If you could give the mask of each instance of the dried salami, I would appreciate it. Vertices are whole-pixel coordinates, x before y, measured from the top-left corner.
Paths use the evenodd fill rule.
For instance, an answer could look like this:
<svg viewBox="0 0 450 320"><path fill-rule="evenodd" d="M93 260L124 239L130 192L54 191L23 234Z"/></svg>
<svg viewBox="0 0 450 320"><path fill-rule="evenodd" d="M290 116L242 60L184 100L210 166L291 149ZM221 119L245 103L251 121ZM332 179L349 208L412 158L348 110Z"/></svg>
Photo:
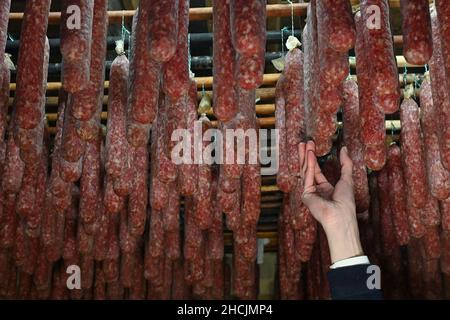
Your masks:
<svg viewBox="0 0 450 320"><path fill-rule="evenodd" d="M177 186L180 194L184 196L190 196L194 194L197 188L198 170L198 166L192 163L192 158L195 151L193 138L185 148L190 149L190 151L183 155L184 162L178 166ZM185 123L185 127L189 132L192 138L194 133L195 124L197 120L197 86L195 81L191 80L188 97L186 99Z"/></svg>
<svg viewBox="0 0 450 320"><path fill-rule="evenodd" d="M16 121L18 126L24 129L32 129L36 127L42 119L44 111L42 107L41 99L44 94L42 83L45 76L43 71L45 58L46 34L48 23L48 17L50 9L51 0L31 0L26 3L21 31L19 54L16 80L17 86L15 96L15 103Z"/></svg>
<svg viewBox="0 0 450 320"><path fill-rule="evenodd" d="M24 172L22 183L22 185L18 194L16 209L18 213L21 217L25 219L32 213L35 203L37 174L38 172L34 167L30 168L26 166Z"/></svg>
<svg viewBox="0 0 450 320"><path fill-rule="evenodd" d="M64 0L61 10L61 44L60 49L63 59L62 82L64 89L70 93L74 93L84 89L89 82L90 70L90 60L91 52L94 6L94 0L81 1L79 0ZM75 14L78 18L78 21L74 16Z"/></svg>
<svg viewBox="0 0 450 320"><path fill-rule="evenodd" d="M91 120L103 105L103 98L105 71L104 63L106 56L108 17L107 13L108 1L104 0L96 0L94 1L86 1L80 9L85 12L81 22L83 27L75 33L65 31L62 33L61 46L61 50L66 52L63 55L64 60L69 55L68 60L83 61L79 64L83 67L79 70L86 73L78 77L87 81L81 85L76 83L64 83L64 87L70 86L77 87L74 95L74 103L71 110L73 117L84 122ZM72 75L62 72L67 82L73 81ZM92 36L89 28L90 23L92 23ZM88 21L90 13L92 16L92 22ZM75 51L76 58L69 53ZM80 1L66 0L65 2L76 2ZM90 61L87 61L88 54L90 54ZM78 127L85 125L78 122ZM60 28L68 28L63 26L63 21ZM99 121L97 123L97 133L99 126ZM85 42L92 39L89 44ZM77 90L83 86L83 90ZM82 68L90 68L84 70Z"/></svg>
<svg viewBox="0 0 450 320"><path fill-rule="evenodd" d="M285 68L283 71L283 80L282 82L285 100L285 111L286 141L287 157L290 174L294 176L299 176L301 170L299 160L298 145L304 137L305 133L304 125L303 86L304 81L303 76L303 54L301 50L296 47L285 56Z"/></svg>
<svg viewBox="0 0 450 320"><path fill-rule="evenodd" d="M149 30L150 26L149 13L153 4L150 0L141 4L134 19L135 27L133 34L133 55L130 61L129 94L128 101L127 133L129 142L134 146L142 145L144 141L148 141L148 131L146 126L154 120L158 106L161 72L161 64L150 57ZM144 132L144 139L138 137Z"/></svg>
<svg viewBox="0 0 450 320"><path fill-rule="evenodd" d="M83 166L80 184L80 195L79 212L81 221L85 224L91 224L95 222L96 218L98 201L101 197L101 140L99 136L96 140L86 143L86 149L83 161Z"/></svg>
<svg viewBox="0 0 450 320"><path fill-rule="evenodd" d="M380 221L382 233L381 234L381 238L383 253L388 256L393 254L397 247L396 236L392 219L392 210L390 200L390 196L389 192L390 188L388 172L385 168L378 173L377 181L378 185L378 196L380 207Z"/></svg>
<svg viewBox="0 0 450 320"><path fill-rule="evenodd" d="M396 112L398 110L400 98L400 87L398 75L397 65L394 52L389 17L389 4L387 0L365 0L361 2L361 11L363 24L361 30L367 41L367 45L365 49L370 60L370 68L371 76L375 84L374 91L374 99L380 111L389 114ZM373 6L377 6L379 16L379 26L374 26L372 18L373 10Z"/></svg>
<svg viewBox="0 0 450 320"><path fill-rule="evenodd" d="M368 185L367 172L364 161L364 148L360 136L360 131L361 125L359 115L359 106L358 85L352 80L345 81L343 87L344 91L343 95L344 99L343 109L344 143L348 150L349 155L353 163L353 177L356 209L358 213L368 210L370 201L369 189Z"/></svg>
<svg viewBox="0 0 450 320"><path fill-rule="evenodd" d="M388 150L387 165L387 171L390 188L392 193L389 199L392 215L392 219L398 244L401 245L406 245L409 241L409 229L406 205L407 207L405 192L404 194L405 186L404 177L402 168L401 151L397 145L391 145Z"/></svg>
<svg viewBox="0 0 450 320"><path fill-rule="evenodd" d="M108 213L118 213L125 205L125 198L117 195L114 190L113 185L113 178L108 175L106 175L104 183L104 187L103 202L105 209Z"/></svg>
<svg viewBox="0 0 450 320"><path fill-rule="evenodd" d="M441 250L440 235L439 228L436 226L432 227L427 227L423 239L422 237L422 242L424 255L424 259L427 260L439 259L441 255Z"/></svg>
<svg viewBox="0 0 450 320"><path fill-rule="evenodd" d="M127 84L129 72L129 62L125 55L121 54L115 59L111 67L108 107L107 136L106 137L106 159L105 168L107 173L114 179L122 179L122 170L127 167L128 159L128 143L126 139L126 115L127 93Z"/></svg>
<svg viewBox="0 0 450 320"><path fill-rule="evenodd" d="M236 55L232 42L232 35L230 23L230 0L225 1L217 1L213 3L213 15L214 31L213 38L213 57L214 61L213 66L214 79L216 79L213 84L213 106L215 116L221 121L229 121L234 118L238 110L235 75L236 61L235 59Z"/></svg>
<svg viewBox="0 0 450 320"><path fill-rule="evenodd" d="M286 193L290 192L294 188L296 180L291 174L289 170L287 159L287 141L286 134L287 136L286 125L286 115L285 100L282 88L283 87L282 82L285 80L282 74L276 86L276 97L275 124L275 128L278 129L278 140L279 138L278 147L278 162L277 185L280 190Z"/></svg>
<svg viewBox="0 0 450 320"><path fill-rule="evenodd" d="M410 64L419 65L427 64L433 53L432 36L430 15L429 8L429 3L425 0L401 0L400 4L402 19L402 28L404 37L403 48L404 55L406 59Z"/></svg>
<svg viewBox="0 0 450 320"><path fill-rule="evenodd" d="M427 198L425 206L420 210L420 215L422 222L425 226L436 226L440 225L441 221L441 215L439 209L439 205L438 201L429 194Z"/></svg>
<svg viewBox="0 0 450 320"><path fill-rule="evenodd" d="M385 117L384 113L379 110L374 102L374 90L371 81L371 72L370 68L371 62L368 49L369 44L364 34L364 20L362 17L360 12L357 12L355 16L357 35L355 49L357 60L357 73L360 104L361 132L361 141L367 146L379 145L384 144L386 134L384 121Z"/></svg>
<svg viewBox="0 0 450 320"><path fill-rule="evenodd" d="M76 119L72 115L71 111L74 104L75 96L69 96L67 102L64 114L64 120L62 132L61 149L61 157L68 162L74 163L80 160L85 150L85 141L82 140L77 133L76 123Z"/></svg>
<svg viewBox="0 0 450 320"><path fill-rule="evenodd" d="M150 43L150 55L155 61L166 62L172 58L176 51L177 47L178 21L179 0L171 0L163 2L154 0L150 2L149 21L150 25L149 29Z"/></svg>
<svg viewBox="0 0 450 320"><path fill-rule="evenodd" d="M242 55L249 57L256 55L261 51L265 50L266 36L266 0L252 0L248 1L244 0L230 0L230 11L232 38L236 51Z"/></svg>
<svg viewBox="0 0 450 320"><path fill-rule="evenodd" d="M2 198L3 211L1 219L0 230L0 248L5 249L11 248L14 245L16 229L18 221L15 210L16 202L16 194L12 193L2 193L3 200Z"/></svg>
<svg viewBox="0 0 450 320"><path fill-rule="evenodd" d="M20 156L20 150L14 140L12 129L10 124L10 129L8 132L6 155L5 162L4 171L2 179L2 191L9 193L15 193L19 192L22 182L25 165Z"/></svg>
<svg viewBox="0 0 450 320"><path fill-rule="evenodd" d="M354 47L356 36L355 26L352 15L351 4L346 0L340 0L336 1L328 0L319 0L322 6L325 14L326 28L326 33L327 41L334 50L338 52L347 52Z"/></svg>
<svg viewBox="0 0 450 320"><path fill-rule="evenodd" d="M8 110L10 91L10 71L6 63L0 62L0 80L3 82L0 82L0 171L2 171L6 155L6 148L5 135L7 128L7 120ZM0 28L1 31L1 25Z"/></svg>
<svg viewBox="0 0 450 320"><path fill-rule="evenodd" d="M441 254L440 259L441 267L441 271L447 275L449 275L450 273L450 233L447 231L443 231L445 232L441 232L440 239L441 237Z"/></svg>
<svg viewBox="0 0 450 320"><path fill-rule="evenodd" d="M430 81L428 77L426 77L422 84L421 88L420 99L421 111L420 115L421 119L421 126L423 133L425 151L426 165L427 179L431 194L436 198L440 200L446 200L450 195L450 174L442 164L440 155L439 142L439 138L435 127L434 121L436 118L436 107L433 100Z"/></svg>
<svg viewBox="0 0 450 320"><path fill-rule="evenodd" d="M133 150L133 165L134 177L133 188L128 200L128 215L129 219L128 223L131 235L138 236L144 233L147 214L148 192L148 150L147 146L143 146Z"/></svg>
<svg viewBox="0 0 450 320"><path fill-rule="evenodd" d="M332 13L330 11L331 6L337 9L342 4L330 3L333 1L316 1L317 36L317 45L319 66L319 77L320 81L319 84L320 88L324 85L334 87L339 85L348 75L349 71L348 60L348 54L344 51L343 53L335 51L330 44L328 35L332 35L331 29L333 21L328 20L327 18L331 18ZM320 99L329 99L329 97L320 96ZM346 17L343 14L341 18Z"/></svg>
<svg viewBox="0 0 450 320"><path fill-rule="evenodd" d="M3 1L0 7L0 57L3 57L5 51L6 45L7 36L7 32L9 17L9 13L11 4L11 0L6 0L4 1ZM4 80L3 75L1 75L0 78L2 81Z"/></svg>
<svg viewBox="0 0 450 320"><path fill-rule="evenodd" d="M430 62L430 69L433 99L437 111L437 125L436 127L439 141L441 160L442 163L447 170L450 170L450 98L448 92L447 82L448 74L442 66L446 66L445 62L447 59L444 52L445 51L444 46L446 42L444 39L448 39L448 35L444 34L445 29L447 33L450 28L443 28L442 23L448 24L448 18L449 14L445 14L444 10L448 10L448 7L444 6L442 1L438 1L435 8L439 9L439 17L434 9L431 12L433 43L433 56ZM440 21L443 19L445 20L444 22ZM447 64L447 71L448 69L448 62Z"/></svg>
<svg viewBox="0 0 450 320"><path fill-rule="evenodd" d="M178 0L178 35L176 52L170 60L165 63L163 70L164 74L163 87L165 94L171 97L171 99L176 100L180 98L186 94L189 88L190 73L189 66L188 30L189 28L189 0Z"/></svg>
<svg viewBox="0 0 450 320"><path fill-rule="evenodd" d="M410 98L406 98L402 103L400 111L400 117L402 125L401 135L402 147L402 155L407 191L407 202L411 205L420 208L424 207L426 203L426 197L428 193L425 164L423 143L419 119L419 110L417 105L414 100Z"/></svg>

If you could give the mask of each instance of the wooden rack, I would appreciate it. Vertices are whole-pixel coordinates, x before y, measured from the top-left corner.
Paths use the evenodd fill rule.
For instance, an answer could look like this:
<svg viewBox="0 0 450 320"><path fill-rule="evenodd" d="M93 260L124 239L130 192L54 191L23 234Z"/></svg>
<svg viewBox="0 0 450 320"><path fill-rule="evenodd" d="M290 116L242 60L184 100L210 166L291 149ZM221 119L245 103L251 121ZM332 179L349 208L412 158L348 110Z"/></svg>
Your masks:
<svg viewBox="0 0 450 320"><path fill-rule="evenodd" d="M267 5L267 17L287 17L291 16L293 7L294 16L306 16L308 3L295 3L291 5L289 4L271 4ZM204 7L202 8L189 8L190 21L212 20L212 7ZM124 19L128 20L132 18L135 13L135 10L125 10L121 11L108 11L109 19L111 23L121 23L123 18ZM51 12L49 16L49 24L59 24L61 17L60 12ZM10 14L9 21L21 21L23 18L23 13L15 12ZM391 8L400 8L400 0L390 0L389 3ZM352 5L359 5L359 0L352 0Z"/></svg>
<svg viewBox="0 0 450 320"><path fill-rule="evenodd" d="M275 111L275 106L273 102L275 94L275 86L280 76L278 73L271 73L264 76L263 86L257 90L257 96L263 101L256 105L256 113L258 117L259 124L263 127L274 127L275 121L274 115ZM282 204L282 194L276 185L276 177L270 176L268 177L262 177L262 184L261 189L262 193L261 210L279 209ZM295 16L300 17L306 17L308 3L299 3L291 5L287 3L285 4L275 4L267 5L267 18L282 17L290 17L292 13L292 8ZM56 92L61 88L61 82L49 82L47 86L47 91L52 92L47 98L46 106L53 111L46 114L47 120L53 124L57 119L57 115L54 111L58 103L58 96ZM129 22L135 14L135 10L126 10L124 11L109 11L108 14L110 23L119 24L124 20ZM212 20L212 7L204 8L190 8L190 21ZM270 241L267 247L269 251L277 249L277 232L273 229L277 226L271 226L271 231L258 231L257 238L268 238ZM202 97L202 87L204 86L208 95L212 95L211 91L213 82L213 77L197 77L198 99ZM399 120L386 120L386 130L398 130L402 127ZM401 84L405 83L413 83L419 75L415 74L408 74L405 80L403 75L400 71L399 80ZM61 15L59 12L52 12L49 16L49 24L60 24ZM399 68L405 68L419 67L408 64L403 56L397 56L397 64ZM19 22L23 20L23 13L14 12L9 15L10 22ZM403 38L400 34L393 37L394 44L397 48L401 48L403 44ZM400 0L389 0L390 8L400 8ZM229 245L232 243L231 233L227 232L225 236L226 244ZM355 58L350 58L350 67L354 69L356 65ZM16 84L12 83L10 87L11 91L16 91ZM106 110L101 116L102 120L106 120L107 116ZM107 103L108 97L106 92L103 102L105 106ZM359 0L352 0L352 5L359 5ZM52 135L55 131L55 128L50 126L49 130ZM109 83L107 80L104 85L105 89L109 89ZM339 121L338 126L343 126ZM420 91L416 91L417 96ZM12 105L12 98L10 102Z"/></svg>

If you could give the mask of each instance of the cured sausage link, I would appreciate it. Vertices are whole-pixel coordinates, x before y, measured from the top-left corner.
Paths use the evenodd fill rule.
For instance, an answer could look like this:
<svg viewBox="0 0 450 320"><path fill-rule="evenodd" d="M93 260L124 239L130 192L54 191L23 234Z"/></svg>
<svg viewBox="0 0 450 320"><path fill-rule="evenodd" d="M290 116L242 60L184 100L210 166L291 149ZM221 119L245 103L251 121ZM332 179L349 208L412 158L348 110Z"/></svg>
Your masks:
<svg viewBox="0 0 450 320"><path fill-rule="evenodd" d="M94 5L92 36L92 44L90 60L90 68L89 81L85 88L75 93L74 105L72 107L72 114L76 119L76 130L79 137L85 141L91 141L96 140L101 123L101 115L103 104L105 72L105 66L104 62L106 57L107 42L108 18L107 11L108 1L104 0L97 0Z"/></svg>
<svg viewBox="0 0 450 320"><path fill-rule="evenodd" d="M379 145L384 143L386 133L385 131L384 114L378 109L374 103L374 96L373 87L371 81L370 58L368 54L368 47L369 45L364 34L364 20L362 17L360 12L357 12L355 16L357 35L355 50L357 59L357 68L358 84L360 104L361 130L361 140L366 145Z"/></svg>
<svg viewBox="0 0 450 320"><path fill-rule="evenodd" d="M373 80L375 99L378 108L383 112L389 114L396 112L398 110L400 98L400 86L398 78L398 71L393 47L393 43L389 19L389 4L387 0L363 0L361 3L361 11L363 24L362 29L364 36L367 40L367 45L366 49L370 62L371 75ZM379 20L380 26L374 26L372 21L373 9L375 5L379 10L380 18Z"/></svg>
<svg viewBox="0 0 450 320"><path fill-rule="evenodd" d="M214 113L219 120L224 122L232 120L238 111L235 75L236 62L235 59L236 54L232 42L232 36L230 22L230 0L218 1L213 2L213 21L214 25L213 42L213 57L214 61L213 66L214 79L216 79L213 84L213 102Z"/></svg>
<svg viewBox="0 0 450 320"><path fill-rule="evenodd" d="M128 217L129 221L128 223L131 234L135 236L142 235L145 229L145 224L147 217L148 191L148 149L146 145L133 150L133 165L134 173L133 180L134 178L133 188L128 201Z"/></svg>
<svg viewBox="0 0 450 320"><path fill-rule="evenodd" d="M149 17L152 1L149 1L140 3L140 7L137 11L134 20L135 29L132 35L133 39L132 46L132 56L130 60L129 94L128 103L128 130L129 132L133 124L150 124L155 118L159 97L159 84L161 76L161 64L150 57L149 29L150 25ZM130 132L128 137L130 142L134 144Z"/></svg>
<svg viewBox="0 0 450 320"><path fill-rule="evenodd" d="M101 194L100 190L101 184L101 140L99 135L98 138L92 142L88 142L86 145L86 150L84 159L80 184L80 194L79 213L81 221L85 224L92 224L96 222L97 206L98 199L101 199Z"/></svg>
<svg viewBox="0 0 450 320"><path fill-rule="evenodd" d="M285 68L283 72L284 77L282 82L285 101L285 126L286 148L289 171L292 176L298 176L301 170L299 162L298 145L303 139L305 134L303 95L303 88L304 84L303 71L304 58L301 49L295 48L287 53L285 60Z"/></svg>
<svg viewBox="0 0 450 320"><path fill-rule="evenodd" d="M377 181L378 185L378 194L380 210L381 238L382 248L383 254L388 255L392 255L397 248L398 247L393 223L392 218L392 210L390 202L389 185L389 179L387 170L385 168L379 172Z"/></svg>
<svg viewBox="0 0 450 320"><path fill-rule="evenodd" d="M283 85L284 77L282 74L277 84L276 91L276 100L275 123L275 128L278 129L279 135L278 152L279 154L278 161L277 185L280 189L280 190L286 193L290 192L295 186L296 178L292 176L289 170L287 156L287 149L286 114L285 101L284 94L282 89Z"/></svg>
<svg viewBox="0 0 450 320"><path fill-rule="evenodd" d="M395 145L391 145L388 150L387 165L388 178L392 193L390 197L390 201L392 213L392 219L396 234L397 242L401 245L406 245L409 241L409 230L406 206L407 205L404 191L405 189L405 184L403 174L402 166L401 151L399 147Z"/></svg>
<svg viewBox="0 0 450 320"><path fill-rule="evenodd" d="M172 58L176 51L177 45L178 23L179 0L169 0L165 1L153 0L149 0L150 12L149 16L150 30L149 34L150 38L150 54L153 59L160 62L166 62Z"/></svg>
<svg viewBox="0 0 450 320"><path fill-rule="evenodd" d="M257 88L262 84L265 64L266 36L266 0L230 0L230 14L231 22L232 40L237 53L237 63L235 75L239 85L242 89L251 90Z"/></svg>
<svg viewBox="0 0 450 320"><path fill-rule="evenodd" d="M61 35L61 44L60 49L63 60L62 80L63 88L70 93L74 93L83 89L88 85L90 76L90 64L92 37L94 6L94 0L65 0L62 2L60 31ZM77 25L77 20L79 20L79 25Z"/></svg>
<svg viewBox="0 0 450 320"><path fill-rule="evenodd" d="M433 53L432 36L429 3L427 0L401 0L400 4L402 19L402 28L404 37L403 50L405 58L410 64L421 65L427 64Z"/></svg>
<svg viewBox="0 0 450 320"><path fill-rule="evenodd" d="M441 157L439 145L439 138L434 121L437 119L437 106L434 102L430 80L427 76L422 84L420 94L421 116L421 126L423 133L425 150L426 166L428 185L430 189L430 193L436 198L440 200L446 200L450 195L450 174L443 165L441 161ZM437 97L435 101L439 101Z"/></svg>
<svg viewBox="0 0 450 320"><path fill-rule="evenodd" d="M106 155L106 159L105 168L107 173L114 179L120 179L122 174L122 170L126 168L128 164L128 143L126 137L126 117L127 91L129 71L129 62L125 55L119 55L113 62L110 73L110 89L108 105L108 109L107 132L105 149Z"/></svg>
<svg viewBox="0 0 450 320"><path fill-rule="evenodd" d="M33 129L41 122L44 112L42 108L41 99L44 93L43 88L45 52L47 26L51 0L31 0L26 2L24 17L22 24L20 42L16 81L17 85L15 96L15 105L17 125L24 129Z"/></svg>
<svg viewBox="0 0 450 320"><path fill-rule="evenodd" d="M327 36L327 41L334 50L338 52L347 52L354 47L356 36L355 27L352 15L352 11L350 1L346 0L318 0L321 2L326 14L325 17L327 27L326 38Z"/></svg>
<svg viewBox="0 0 450 320"><path fill-rule="evenodd" d="M0 5L0 57L4 57L3 56L6 46L7 36L7 32L9 17L9 13L11 4L11 0L4 0ZM2 79L0 75L0 80Z"/></svg>
<svg viewBox="0 0 450 320"><path fill-rule="evenodd" d="M189 64L188 32L189 26L189 0L178 0L179 4L178 13L178 35L176 52L172 58L164 64L164 75L163 88L166 94L174 101L179 99L187 93L190 84Z"/></svg>
<svg viewBox="0 0 450 320"><path fill-rule="evenodd" d="M349 80L344 83L343 87L344 93L343 116L344 134L343 132L345 146L348 148L349 155L353 162L353 175L356 209L359 214L369 209L370 199L367 172L364 161L364 147L360 138L360 133L361 125L359 115L359 105L358 86L353 80Z"/></svg>
<svg viewBox="0 0 450 320"><path fill-rule="evenodd" d="M402 125L401 133L402 149L402 157L404 166L407 191L407 201L409 204L418 208L423 208L426 203L428 192L424 154L424 149L419 118L419 109L415 101L411 98L403 100L400 110L400 117Z"/></svg>
<svg viewBox="0 0 450 320"><path fill-rule="evenodd" d="M444 11L449 9L448 5L443 4L443 1L436 1L437 15L436 10L432 10L431 14L433 42L433 56L430 62L430 70L433 94L433 100L437 110L437 124L441 158L441 162L447 170L450 170L450 99L448 91L447 80L450 75L445 69L449 68L447 60L450 60L450 55L445 53L450 51L444 47L450 34L445 34L444 31L449 32L450 28L448 26L450 22L450 12ZM448 25L446 29L443 23Z"/></svg>
<svg viewBox="0 0 450 320"><path fill-rule="evenodd" d="M237 52L245 56L250 57L258 54L261 49L265 48L266 16L266 0L230 0L231 23L232 37L234 46Z"/></svg>

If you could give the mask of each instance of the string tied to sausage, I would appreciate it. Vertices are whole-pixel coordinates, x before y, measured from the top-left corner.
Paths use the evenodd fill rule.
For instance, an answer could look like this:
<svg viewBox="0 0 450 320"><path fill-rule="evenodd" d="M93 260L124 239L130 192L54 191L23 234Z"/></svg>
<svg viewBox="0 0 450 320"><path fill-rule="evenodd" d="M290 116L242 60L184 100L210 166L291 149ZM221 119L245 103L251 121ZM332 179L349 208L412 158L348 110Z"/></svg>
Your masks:
<svg viewBox="0 0 450 320"><path fill-rule="evenodd" d="M414 86L412 84L405 86L404 94L404 98L407 99L411 99L411 98L414 94Z"/></svg>
<svg viewBox="0 0 450 320"><path fill-rule="evenodd" d="M301 46L301 44L299 40L295 37L294 15L294 6L292 1L291 0L287 0L288 2L291 6L291 34L288 38L286 42L286 46L290 52L293 49Z"/></svg>
<svg viewBox="0 0 450 320"><path fill-rule="evenodd" d="M121 31L121 39L123 42L123 48L122 53L117 52L117 47L116 47L116 51L118 55L122 55L125 54L125 45L127 35L128 37L128 41L130 44L131 32L126 28L125 23L125 13L126 12L122 11ZM130 56L130 53L131 47L129 44L128 49L128 56ZM116 42L116 46L117 46L117 40Z"/></svg>

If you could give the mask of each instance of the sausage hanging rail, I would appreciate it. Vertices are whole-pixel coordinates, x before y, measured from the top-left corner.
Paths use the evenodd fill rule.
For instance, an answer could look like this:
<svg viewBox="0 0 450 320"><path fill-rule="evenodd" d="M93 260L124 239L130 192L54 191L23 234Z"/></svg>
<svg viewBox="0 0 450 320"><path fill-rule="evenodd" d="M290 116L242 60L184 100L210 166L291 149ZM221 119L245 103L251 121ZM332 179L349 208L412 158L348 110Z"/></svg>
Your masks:
<svg viewBox="0 0 450 320"><path fill-rule="evenodd" d="M287 4L269 4L267 7L267 17L287 17L291 16L292 10L291 5ZM206 7L202 8L191 8L189 11L190 21L195 21L208 20L212 19L212 7ZM135 10L124 10L122 11L108 11L109 19L111 23L121 23L123 18L130 19L134 16ZM308 3L297 3L292 5L294 13L294 16L306 16ZM49 16L49 24L59 24L61 17L60 12L51 12ZM23 13L12 12L9 17L10 21L19 21L23 19ZM400 0L390 0L389 2L391 8L400 8ZM352 0L352 5L359 5L359 0Z"/></svg>
<svg viewBox="0 0 450 320"><path fill-rule="evenodd" d="M281 194L272 177L263 177L261 210L278 210L281 205ZM259 116L263 115L264 117L259 117L260 125L270 127L274 125L274 119L273 115L275 110L275 105L264 101L265 104L257 104L256 111ZM265 74L263 87L260 91L264 98L273 99L274 93L274 87L279 77L279 74ZM290 17L292 8L289 4L267 5L267 15L269 18L278 17ZM208 20L212 19L212 7L204 8L190 8L190 21L196 21ZM128 10L126 11L109 11L108 14L111 23L121 23L124 17L128 22L134 16L135 10ZM269 230L271 231L258 231L258 238L270 238L269 250L276 250L277 242L277 231ZM201 89L204 83L206 89L212 88L213 77L200 77L196 78L198 89ZM307 3L302 3L298 4L293 4L294 16L306 16ZM59 24L61 16L59 12L51 12L49 19L49 24ZM400 122L397 120L386 120L386 126L388 130L395 129L400 129ZM20 22L23 18L23 13L10 13L10 22ZM49 82L46 90L53 91L60 89L61 84L57 82ZM57 96L49 96L47 99L47 106L56 106L58 102ZM394 44L399 47L403 45L403 36L394 36ZM410 67L406 63L404 58L400 56L397 60L399 68ZM390 8L400 8L400 0L390 0ZM56 120L56 113L51 112L47 114L47 120L52 122ZM413 83L416 77L414 74L408 74L407 79L407 83ZM230 244L230 234L226 233L226 243ZM398 80L403 84L403 76L401 73ZM107 113L103 111L102 118L106 119ZM353 5L359 4L359 1L352 0ZM11 86L11 91L15 90L14 82ZM108 89L109 83L105 81L105 88ZM350 61L352 66L355 67L355 61ZM50 132L54 131L54 128L50 128ZM201 92L199 92L199 99L201 96ZM105 104L107 101L107 97L105 97ZM212 94L208 90L207 94Z"/></svg>

